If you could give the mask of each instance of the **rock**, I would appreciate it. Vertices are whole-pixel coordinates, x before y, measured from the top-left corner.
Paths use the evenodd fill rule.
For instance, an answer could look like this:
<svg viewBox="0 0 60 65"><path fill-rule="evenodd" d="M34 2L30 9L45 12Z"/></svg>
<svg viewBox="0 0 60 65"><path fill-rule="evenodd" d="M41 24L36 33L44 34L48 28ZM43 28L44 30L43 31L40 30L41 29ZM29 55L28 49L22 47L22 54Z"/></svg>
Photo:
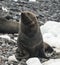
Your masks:
<svg viewBox="0 0 60 65"><path fill-rule="evenodd" d="M60 53L60 48L55 48L53 49L57 52L55 53Z"/></svg>
<svg viewBox="0 0 60 65"><path fill-rule="evenodd" d="M60 65L60 59L51 59L43 63L43 65Z"/></svg>
<svg viewBox="0 0 60 65"><path fill-rule="evenodd" d="M36 2L36 0L29 0L29 2Z"/></svg>
<svg viewBox="0 0 60 65"><path fill-rule="evenodd" d="M14 0L16 2L19 0Z"/></svg>
<svg viewBox="0 0 60 65"><path fill-rule="evenodd" d="M30 58L26 61L27 65L42 65L42 64L38 58L34 57L35 58Z"/></svg>
<svg viewBox="0 0 60 65"><path fill-rule="evenodd" d="M0 35L0 38L4 39L3 38L8 40L12 39L6 34L4 35Z"/></svg>
<svg viewBox="0 0 60 65"><path fill-rule="evenodd" d="M16 51L17 47L15 47L11 50Z"/></svg>
<svg viewBox="0 0 60 65"><path fill-rule="evenodd" d="M47 21L45 24L40 27L41 28L41 32L42 32L44 42L45 42L51 46L53 47L60 48L60 39L59 41L60 37L60 23L53 21Z"/></svg>
<svg viewBox="0 0 60 65"><path fill-rule="evenodd" d="M5 65L8 65L8 62L5 62Z"/></svg>
<svg viewBox="0 0 60 65"><path fill-rule="evenodd" d="M7 8L3 7L2 6L2 10L8 12Z"/></svg>
<svg viewBox="0 0 60 65"><path fill-rule="evenodd" d="M13 37L15 38L13 39L17 41L18 38L17 37Z"/></svg>
<svg viewBox="0 0 60 65"><path fill-rule="evenodd" d="M14 61L18 62L17 61L17 60L15 56L16 55L13 55L8 57L8 62L10 63Z"/></svg>

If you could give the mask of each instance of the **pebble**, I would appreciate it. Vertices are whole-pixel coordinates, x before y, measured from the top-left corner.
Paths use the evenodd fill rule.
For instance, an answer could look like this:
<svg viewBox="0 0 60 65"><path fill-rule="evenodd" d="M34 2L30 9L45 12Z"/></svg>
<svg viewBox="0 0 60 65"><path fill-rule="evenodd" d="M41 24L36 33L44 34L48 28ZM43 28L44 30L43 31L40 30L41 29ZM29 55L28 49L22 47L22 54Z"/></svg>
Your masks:
<svg viewBox="0 0 60 65"><path fill-rule="evenodd" d="M0 36L1 43L0 43L0 56L1 57L0 60L2 60L2 63L0 63L1 65L9 65L9 62L11 62L11 64L10 65L12 65L15 63L14 61L17 61L15 57L13 54L15 53L16 47L15 46L17 45L15 44L14 38L12 38L12 35L9 34L9 35L6 34L4 35L2 34ZM9 42L10 40L12 40L12 42L14 42L14 43ZM6 41L6 40L9 40L9 41ZM12 57L11 55L13 55ZM14 36L13 36L14 37ZM6 42L5 41L6 41ZM13 60L13 61L12 61Z"/></svg>
<svg viewBox="0 0 60 65"><path fill-rule="evenodd" d="M8 61L9 63L15 61L17 62L17 60L15 56L16 55L13 55L8 57Z"/></svg>

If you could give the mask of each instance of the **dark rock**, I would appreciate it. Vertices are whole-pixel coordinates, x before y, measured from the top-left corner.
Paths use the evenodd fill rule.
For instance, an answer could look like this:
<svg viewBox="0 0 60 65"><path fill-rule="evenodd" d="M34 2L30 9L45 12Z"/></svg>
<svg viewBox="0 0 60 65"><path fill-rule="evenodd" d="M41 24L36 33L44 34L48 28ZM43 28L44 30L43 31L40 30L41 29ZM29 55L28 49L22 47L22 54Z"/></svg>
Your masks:
<svg viewBox="0 0 60 65"><path fill-rule="evenodd" d="M5 18L9 20L14 18L11 16L6 16Z"/></svg>

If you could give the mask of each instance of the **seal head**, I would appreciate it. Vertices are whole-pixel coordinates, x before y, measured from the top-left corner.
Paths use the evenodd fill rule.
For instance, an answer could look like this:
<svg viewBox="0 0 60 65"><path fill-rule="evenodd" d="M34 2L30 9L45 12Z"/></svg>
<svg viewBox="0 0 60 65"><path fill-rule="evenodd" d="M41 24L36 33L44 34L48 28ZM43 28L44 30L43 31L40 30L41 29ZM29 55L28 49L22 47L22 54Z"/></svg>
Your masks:
<svg viewBox="0 0 60 65"><path fill-rule="evenodd" d="M37 19L33 13L29 12L22 12L21 17L21 24L22 30L21 28L22 33L23 33L29 37L33 37L37 31L38 28Z"/></svg>

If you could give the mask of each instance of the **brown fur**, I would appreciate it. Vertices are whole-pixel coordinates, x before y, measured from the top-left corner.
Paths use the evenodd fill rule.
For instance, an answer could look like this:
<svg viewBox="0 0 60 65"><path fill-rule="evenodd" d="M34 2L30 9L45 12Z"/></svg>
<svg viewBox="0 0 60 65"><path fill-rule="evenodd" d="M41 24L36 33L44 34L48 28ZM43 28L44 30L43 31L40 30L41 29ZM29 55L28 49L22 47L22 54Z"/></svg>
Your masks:
<svg viewBox="0 0 60 65"><path fill-rule="evenodd" d="M25 58L28 59L30 57L39 57L40 58L41 57L48 58L45 54L45 48L43 47L46 47L48 45L44 46L44 45L43 41L42 36L39 25L38 25L36 16L32 13L30 12L22 12L21 15L21 26L19 30L21 30L19 32L18 43L17 41L18 48L19 49L17 49L19 53L18 52L19 58L17 55L17 59L21 60L21 59Z"/></svg>

